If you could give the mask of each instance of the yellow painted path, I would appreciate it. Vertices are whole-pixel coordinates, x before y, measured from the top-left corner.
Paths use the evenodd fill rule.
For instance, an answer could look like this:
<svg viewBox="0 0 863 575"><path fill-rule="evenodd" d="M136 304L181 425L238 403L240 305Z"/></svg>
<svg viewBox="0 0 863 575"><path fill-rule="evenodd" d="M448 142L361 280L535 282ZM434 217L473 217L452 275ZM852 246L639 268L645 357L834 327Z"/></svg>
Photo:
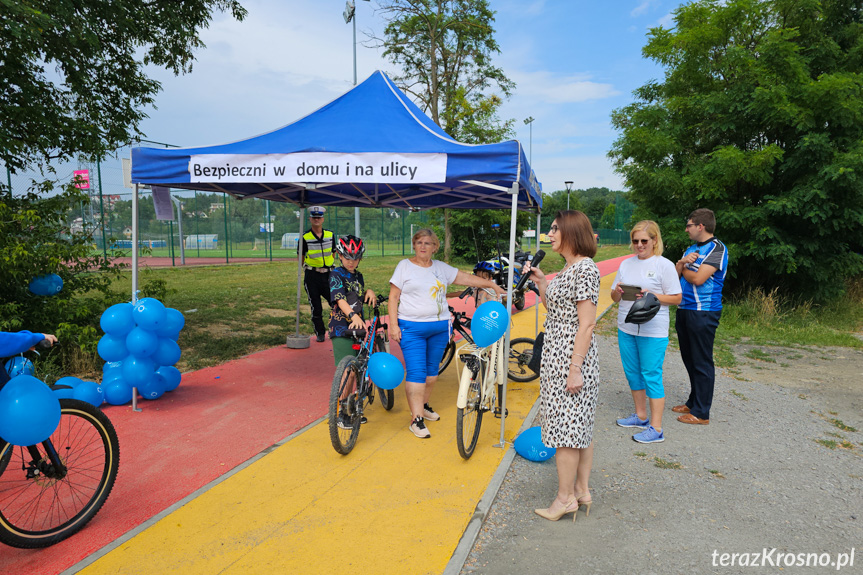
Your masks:
<svg viewBox="0 0 863 575"><path fill-rule="evenodd" d="M410 416L404 396L397 393L396 407L387 413L376 403L368 413L369 423L362 427L356 447L348 456L338 455L331 447L326 422L320 423L209 490L80 571L84 574L156 574L333 573L341 571L368 574L443 572L506 450L492 447L499 440L500 420L485 414L477 449L469 461L460 459L455 440L457 373L455 361L440 377L432 401L442 420L428 423L433 438L421 441L408 431ZM507 391L506 439L511 443L538 396L539 380L522 384L510 382ZM512 337L534 336L534 310L515 315ZM612 274L602 279L599 312L609 307Z"/></svg>

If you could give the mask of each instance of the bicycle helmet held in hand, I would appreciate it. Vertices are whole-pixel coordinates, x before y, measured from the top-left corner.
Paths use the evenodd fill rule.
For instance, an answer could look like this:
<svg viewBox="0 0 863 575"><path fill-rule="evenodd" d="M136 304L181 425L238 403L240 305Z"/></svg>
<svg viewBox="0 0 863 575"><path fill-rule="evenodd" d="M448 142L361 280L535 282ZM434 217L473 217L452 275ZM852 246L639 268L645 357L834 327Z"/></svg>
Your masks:
<svg viewBox="0 0 863 575"><path fill-rule="evenodd" d="M340 237L336 243L335 249L341 258L351 260L356 260L361 259L365 251L365 246L362 239L353 235L345 235L347 236Z"/></svg>
<svg viewBox="0 0 863 575"><path fill-rule="evenodd" d="M660 309L661 305L657 297L652 293L646 293L644 296L636 300L632 305L625 319L625 323L640 324L646 323L655 317Z"/></svg>

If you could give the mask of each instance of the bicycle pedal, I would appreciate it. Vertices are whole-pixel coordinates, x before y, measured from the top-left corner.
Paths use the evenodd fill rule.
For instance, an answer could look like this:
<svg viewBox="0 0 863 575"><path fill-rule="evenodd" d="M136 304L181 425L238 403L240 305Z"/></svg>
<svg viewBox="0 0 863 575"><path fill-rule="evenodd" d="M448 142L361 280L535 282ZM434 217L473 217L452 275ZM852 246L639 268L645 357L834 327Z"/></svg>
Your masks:
<svg viewBox="0 0 863 575"><path fill-rule="evenodd" d="M495 408L494 411L494 417L500 419L501 417L500 410L499 408ZM505 409L505 413L504 417L508 417L508 409Z"/></svg>

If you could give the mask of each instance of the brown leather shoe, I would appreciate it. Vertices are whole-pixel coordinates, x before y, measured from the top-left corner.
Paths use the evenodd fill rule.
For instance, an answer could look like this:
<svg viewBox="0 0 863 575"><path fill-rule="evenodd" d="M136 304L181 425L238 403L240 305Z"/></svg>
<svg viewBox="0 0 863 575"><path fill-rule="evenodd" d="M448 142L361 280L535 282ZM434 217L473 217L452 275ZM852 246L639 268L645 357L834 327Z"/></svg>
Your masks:
<svg viewBox="0 0 863 575"><path fill-rule="evenodd" d="M690 413L690 408L688 407L684 404L676 406L675 405L672 409L673 412L678 413Z"/></svg>
<svg viewBox="0 0 863 575"><path fill-rule="evenodd" d="M698 418L690 413L685 414L680 416L676 419L683 423L690 424L705 425L709 425L709 419L702 419Z"/></svg>

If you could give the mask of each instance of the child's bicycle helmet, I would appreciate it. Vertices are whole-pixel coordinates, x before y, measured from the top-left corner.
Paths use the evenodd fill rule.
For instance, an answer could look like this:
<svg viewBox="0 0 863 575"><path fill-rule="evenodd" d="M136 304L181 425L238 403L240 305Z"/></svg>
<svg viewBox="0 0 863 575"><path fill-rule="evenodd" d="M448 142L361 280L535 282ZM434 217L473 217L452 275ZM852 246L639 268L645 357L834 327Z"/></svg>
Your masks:
<svg viewBox="0 0 863 575"><path fill-rule="evenodd" d="M347 235L339 238L336 244L335 249L341 258L351 260L357 260L361 258L366 250L362 239L353 235Z"/></svg>
<svg viewBox="0 0 863 575"><path fill-rule="evenodd" d="M476 264L473 269L473 273L475 274L479 271L483 271L493 275L497 273L498 269L494 263L487 261L481 261Z"/></svg>

